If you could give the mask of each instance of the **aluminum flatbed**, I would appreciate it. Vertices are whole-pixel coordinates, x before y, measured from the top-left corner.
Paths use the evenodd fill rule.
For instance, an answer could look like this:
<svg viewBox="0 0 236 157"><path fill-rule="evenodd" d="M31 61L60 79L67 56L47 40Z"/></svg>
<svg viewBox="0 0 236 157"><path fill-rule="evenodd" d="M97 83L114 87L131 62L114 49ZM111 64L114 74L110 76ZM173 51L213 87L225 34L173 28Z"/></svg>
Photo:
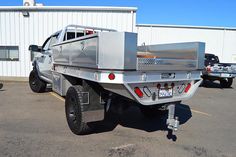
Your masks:
<svg viewBox="0 0 236 157"><path fill-rule="evenodd" d="M42 55L35 59L34 66L34 75L36 75L45 82L52 83L53 90L60 95L66 97L66 110L67 120L70 128L74 133L79 134L84 133L88 126L88 122L102 120L106 114L112 106L118 106L116 100L122 100L124 108L135 102L141 106L140 109L146 116L150 116L161 108L169 109L169 115L167 121L168 129L177 130L179 121L175 118L174 111L175 104L183 100L188 99L195 93L202 80L200 75L201 71L204 67L204 60L205 44L201 42L179 43L155 45L147 45L137 46L137 34L128 32L117 32L113 30L99 28L70 25L53 34L48 40L55 41L49 45L50 49L47 53L51 55L44 57L51 59L51 64L46 66L51 68L45 76L43 72L46 67L40 66L39 59ZM30 50L36 50L39 48L31 45Z"/></svg>

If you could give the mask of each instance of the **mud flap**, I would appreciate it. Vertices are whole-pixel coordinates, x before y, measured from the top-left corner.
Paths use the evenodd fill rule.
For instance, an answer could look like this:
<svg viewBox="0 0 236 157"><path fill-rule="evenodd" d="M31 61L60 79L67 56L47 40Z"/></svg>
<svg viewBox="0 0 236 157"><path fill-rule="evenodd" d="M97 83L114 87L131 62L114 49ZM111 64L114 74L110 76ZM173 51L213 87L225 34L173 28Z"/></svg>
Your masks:
<svg viewBox="0 0 236 157"><path fill-rule="evenodd" d="M82 86L83 86L83 90L80 95L81 95L82 99L81 109L82 115L84 122L89 122L100 121L104 119L105 115L104 103L101 97L103 89L102 87L101 87L97 84L93 82L87 81L83 81Z"/></svg>

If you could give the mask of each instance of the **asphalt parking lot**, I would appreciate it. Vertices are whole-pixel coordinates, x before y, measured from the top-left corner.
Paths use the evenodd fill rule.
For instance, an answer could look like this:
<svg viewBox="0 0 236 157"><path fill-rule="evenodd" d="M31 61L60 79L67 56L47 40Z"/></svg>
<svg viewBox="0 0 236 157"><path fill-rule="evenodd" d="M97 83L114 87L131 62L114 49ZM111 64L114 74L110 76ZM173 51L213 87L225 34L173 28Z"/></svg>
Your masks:
<svg viewBox="0 0 236 157"><path fill-rule="evenodd" d="M181 125L180 129L176 134L177 139L168 138L164 123L164 118L158 118L151 120L145 119L137 108L132 107L121 116L118 125L112 130L103 129L90 135L79 136L72 134L67 125L64 110L64 104L63 99L50 92L38 94L32 92L29 88L27 83L4 82L4 87L0 91L0 157L11 156L20 156L24 157L31 156L37 157L38 156L99 156L103 157L128 156L144 156L148 157L157 156L167 157L171 156L180 157L235 157L236 153L236 83L233 84L233 88L226 89L222 89L216 84L210 84L210 87L200 87L197 93L192 99L182 102L177 108L177 114L180 118Z"/></svg>

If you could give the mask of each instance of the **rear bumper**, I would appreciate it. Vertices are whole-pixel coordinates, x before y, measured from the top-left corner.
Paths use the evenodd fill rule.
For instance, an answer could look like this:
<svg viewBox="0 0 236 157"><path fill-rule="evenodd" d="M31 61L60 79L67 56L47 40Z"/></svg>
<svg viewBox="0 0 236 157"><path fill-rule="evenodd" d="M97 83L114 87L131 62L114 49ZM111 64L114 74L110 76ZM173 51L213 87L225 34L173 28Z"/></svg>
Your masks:
<svg viewBox="0 0 236 157"><path fill-rule="evenodd" d="M199 79L195 80L175 81L174 80L170 81L161 82L141 83L127 83L118 85L112 84L114 85L108 84L102 84L103 88L104 88L109 91L113 92L120 95L135 101L143 105L151 105L162 104L186 100L192 97L195 93L202 81L202 79ZM163 88L164 84L168 84L172 92L173 95L171 97L163 98L159 98L159 89L157 88L157 84L161 84ZM138 86L143 93L143 97L140 98L135 92L134 89ZM191 84L191 86L187 93L186 91L185 93L185 88L187 87L187 84ZM144 88L148 88L149 92L150 90L150 95L146 94L144 90ZM171 83L175 83L175 87L170 87ZM181 89L182 85L184 87ZM155 97L152 96L154 95Z"/></svg>
<svg viewBox="0 0 236 157"><path fill-rule="evenodd" d="M177 86L173 88L172 87L173 95L174 96L167 98L159 98L158 95L158 91L159 91L155 86L152 88L150 88L150 90L152 94L155 93L155 98L154 100L152 96L147 97L149 96L145 95L145 93L143 98L139 98L135 92L134 93L134 89L135 85L129 84L125 84L125 86L128 91L132 96L134 100L143 105L151 105L168 103L181 101L189 99L194 95L202 81L202 79L199 80L185 81L183 81L179 82L179 85L177 84ZM188 92L185 93L184 89L186 88L188 83L192 84ZM185 83L183 90L184 91L179 92L179 87ZM170 84L172 82L167 82L167 84ZM178 83L178 82L174 82L174 83Z"/></svg>
<svg viewBox="0 0 236 157"><path fill-rule="evenodd" d="M213 72L209 73L203 74L203 76L211 77L220 78L232 78L236 77L236 73L231 73L217 72Z"/></svg>

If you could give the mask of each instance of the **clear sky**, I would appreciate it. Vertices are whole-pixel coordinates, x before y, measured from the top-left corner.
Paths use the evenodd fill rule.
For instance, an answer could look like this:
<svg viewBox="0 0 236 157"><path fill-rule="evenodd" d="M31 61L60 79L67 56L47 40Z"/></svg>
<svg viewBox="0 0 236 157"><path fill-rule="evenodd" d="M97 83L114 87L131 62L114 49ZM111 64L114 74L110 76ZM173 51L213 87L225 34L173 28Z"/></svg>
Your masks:
<svg viewBox="0 0 236 157"><path fill-rule="evenodd" d="M48 6L98 6L125 6L136 7L138 8L137 15L137 24L159 24L182 25L210 26L235 27L236 27L236 0L36 0L37 3L42 3ZM22 5L22 0L0 0L0 6L8 6Z"/></svg>

